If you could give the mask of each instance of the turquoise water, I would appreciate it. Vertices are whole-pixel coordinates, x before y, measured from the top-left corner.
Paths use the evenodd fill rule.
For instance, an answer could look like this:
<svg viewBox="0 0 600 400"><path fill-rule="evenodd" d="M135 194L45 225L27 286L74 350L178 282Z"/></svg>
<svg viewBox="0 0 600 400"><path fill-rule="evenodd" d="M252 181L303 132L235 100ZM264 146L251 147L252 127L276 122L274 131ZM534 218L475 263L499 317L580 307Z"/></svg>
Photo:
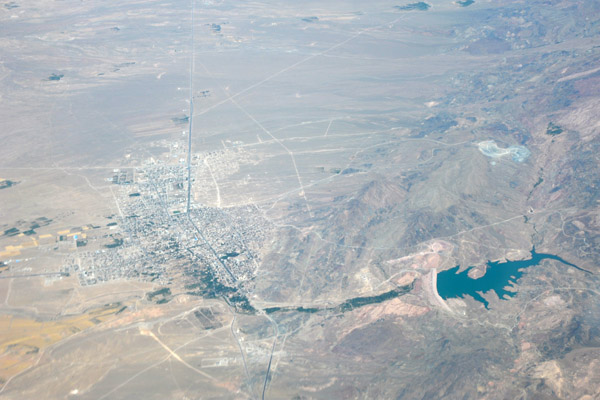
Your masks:
<svg viewBox="0 0 600 400"><path fill-rule="evenodd" d="M443 299L454 298L458 297L463 298L467 295L482 303L487 309L489 304L482 296L481 293L486 293L493 290L500 299L507 299L514 296L517 292L514 286L518 279L520 279L525 269L534 265L538 265L543 259L550 259L558 261L566 265L587 273L591 273L555 255L542 253L537 253L534 246L531 252L531 259L512 261L510 260L493 262L488 260L486 274L478 279L473 279L468 276L468 272L474 267L470 267L460 273L456 273L461 266L437 273L437 289L439 294Z"/></svg>
<svg viewBox="0 0 600 400"><path fill-rule="evenodd" d="M480 151L485 155L489 157L496 158L503 157L509 154L515 162L523 162L529 157L531 153L526 147L518 145L511 146L506 148L502 148L497 145L493 140L488 140L479 143L478 146Z"/></svg>

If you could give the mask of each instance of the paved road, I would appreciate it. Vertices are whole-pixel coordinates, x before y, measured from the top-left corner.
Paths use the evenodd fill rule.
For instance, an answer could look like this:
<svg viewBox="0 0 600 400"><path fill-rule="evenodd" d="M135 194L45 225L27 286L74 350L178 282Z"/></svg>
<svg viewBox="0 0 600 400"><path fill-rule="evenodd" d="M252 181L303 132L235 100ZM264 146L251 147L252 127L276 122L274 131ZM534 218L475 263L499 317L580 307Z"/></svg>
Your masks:
<svg viewBox="0 0 600 400"><path fill-rule="evenodd" d="M195 12L195 2L192 0L191 23L191 61L190 65L189 88L189 97L190 106L189 121L188 144L187 167L188 190L187 197L187 212L189 215L191 199L191 164L192 142L192 133L193 125L194 107L193 100L194 96L193 87L193 77L195 61L194 36L194 30L195 20L194 16Z"/></svg>
<svg viewBox="0 0 600 400"><path fill-rule="evenodd" d="M70 276L70 274L63 272L52 272L48 273L36 273L32 274L14 275L5 275L7 276L0 275L0 279L24 278L40 276L54 276L58 275L63 276Z"/></svg>

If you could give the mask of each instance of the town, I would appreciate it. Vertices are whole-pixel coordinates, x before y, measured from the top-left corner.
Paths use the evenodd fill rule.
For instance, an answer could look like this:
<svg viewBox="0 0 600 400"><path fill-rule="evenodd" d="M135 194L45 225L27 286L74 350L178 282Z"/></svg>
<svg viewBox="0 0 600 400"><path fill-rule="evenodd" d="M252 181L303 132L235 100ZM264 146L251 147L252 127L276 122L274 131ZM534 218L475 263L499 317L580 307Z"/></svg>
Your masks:
<svg viewBox="0 0 600 400"><path fill-rule="evenodd" d="M108 225L113 233L104 236L111 241L99 247L87 249L84 242L77 242L78 251L68 257L61 272L77 275L82 286L87 286L118 279L133 279L153 282L165 286L175 282L183 283L191 293L212 297L227 297L236 305L241 302L245 308L249 307L246 297L239 292L239 286L253 278L260 262L260 249L271 226L255 206L245 206L222 208L194 205L186 212L187 184L187 170L182 163L176 164L150 159L140 168L113 171L112 182L119 212Z"/></svg>

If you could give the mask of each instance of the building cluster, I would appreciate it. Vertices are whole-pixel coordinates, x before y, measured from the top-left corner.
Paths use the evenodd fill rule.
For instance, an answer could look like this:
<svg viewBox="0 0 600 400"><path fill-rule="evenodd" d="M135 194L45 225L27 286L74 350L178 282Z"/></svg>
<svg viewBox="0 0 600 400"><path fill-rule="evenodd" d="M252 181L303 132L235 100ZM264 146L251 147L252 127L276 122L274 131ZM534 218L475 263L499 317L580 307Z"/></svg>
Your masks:
<svg viewBox="0 0 600 400"><path fill-rule="evenodd" d="M82 248L65 262L64 271L78 275L81 285L86 286L117 279L136 279L167 284L177 277L182 278L187 286L194 286L194 280L209 276L218 283L210 281L213 286L232 288L252 278L260 262L260 249L271 226L255 206L224 208L194 206L187 214L187 170L184 164L168 164L150 159L143 167L126 173L115 171L118 196L120 214L114 227L119 235L110 235L110 240L95 250Z"/></svg>
<svg viewBox="0 0 600 400"><path fill-rule="evenodd" d="M78 277L81 286L88 286L104 282L120 279L131 279L154 280L159 279L164 271L159 268L150 267L148 261L139 250L132 246L118 248L112 248L82 252L72 256L68 259L63 268L63 272L74 274Z"/></svg>

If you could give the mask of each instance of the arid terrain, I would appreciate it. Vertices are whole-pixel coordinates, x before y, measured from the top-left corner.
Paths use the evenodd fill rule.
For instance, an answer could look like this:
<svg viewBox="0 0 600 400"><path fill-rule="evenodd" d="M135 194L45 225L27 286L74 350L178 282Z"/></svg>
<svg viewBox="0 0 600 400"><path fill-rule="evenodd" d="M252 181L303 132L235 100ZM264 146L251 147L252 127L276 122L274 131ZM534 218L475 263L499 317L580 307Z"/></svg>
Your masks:
<svg viewBox="0 0 600 400"><path fill-rule="evenodd" d="M222 0L99 2L12 1L0 6L0 395L7 399L384 399L594 399L600 396L600 5L592 0L372 2L234 2ZM443 275L454 267L465 274Z"/></svg>

